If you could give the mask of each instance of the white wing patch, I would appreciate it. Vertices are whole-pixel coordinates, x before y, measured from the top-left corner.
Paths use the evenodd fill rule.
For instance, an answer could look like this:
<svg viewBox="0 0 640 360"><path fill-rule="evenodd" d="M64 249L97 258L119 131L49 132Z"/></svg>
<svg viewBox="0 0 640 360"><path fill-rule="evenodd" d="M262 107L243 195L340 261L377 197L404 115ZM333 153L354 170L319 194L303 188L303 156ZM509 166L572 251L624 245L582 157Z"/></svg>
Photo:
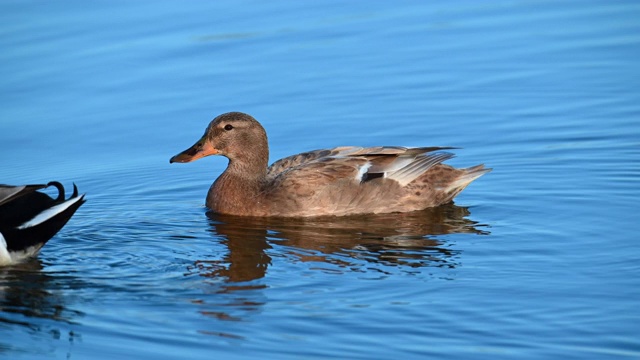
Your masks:
<svg viewBox="0 0 640 360"><path fill-rule="evenodd" d="M360 167L358 172L355 177L355 180L359 182L363 181L364 176L372 165L370 162L367 162L367 163L363 165Z"/></svg>
<svg viewBox="0 0 640 360"><path fill-rule="evenodd" d="M31 227L36 226L50 219L60 213L64 211L71 206L77 202L82 200L83 196L77 196L57 205L54 206L40 213L34 217L30 220L17 227L17 229L25 229Z"/></svg>

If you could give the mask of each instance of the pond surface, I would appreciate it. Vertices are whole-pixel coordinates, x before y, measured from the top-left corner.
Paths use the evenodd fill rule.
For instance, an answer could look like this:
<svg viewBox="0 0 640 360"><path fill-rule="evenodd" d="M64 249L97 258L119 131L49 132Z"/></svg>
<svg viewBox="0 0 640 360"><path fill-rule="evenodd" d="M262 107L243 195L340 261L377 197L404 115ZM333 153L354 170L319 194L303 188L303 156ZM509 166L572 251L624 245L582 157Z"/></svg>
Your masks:
<svg viewBox="0 0 640 360"><path fill-rule="evenodd" d="M640 244L637 230L640 187L640 6L637 2L473 1L430 3L371 1L366 3L226 1L184 3L165 1L109 2L58 2L3 1L0 5L0 180L11 185L61 180L69 189L74 181L88 201L32 262L0 269L0 357L27 359L100 359L321 358L598 359L640 359ZM460 168L483 163L495 169L469 186L452 205L407 214L300 220L252 220L207 214L203 199L210 184L226 167L226 159L216 156L186 165L169 163L168 159L197 140L212 117L227 111L246 111L263 123L269 135L272 161L301 151L345 145L457 146L457 157L447 162Z"/></svg>

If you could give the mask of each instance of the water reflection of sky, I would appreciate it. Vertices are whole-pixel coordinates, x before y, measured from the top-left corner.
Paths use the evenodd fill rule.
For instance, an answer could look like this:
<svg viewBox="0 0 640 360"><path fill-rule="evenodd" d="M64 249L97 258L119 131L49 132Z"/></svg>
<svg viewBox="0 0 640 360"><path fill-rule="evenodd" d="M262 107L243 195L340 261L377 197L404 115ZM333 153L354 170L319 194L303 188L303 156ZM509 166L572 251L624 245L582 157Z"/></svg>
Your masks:
<svg viewBox="0 0 640 360"><path fill-rule="evenodd" d="M464 2L452 4L370 2L366 3L214 2L175 6L173 2L99 3L0 3L0 79L0 183L76 182L88 201L34 263L0 271L0 352L9 356L92 357L123 355L146 358L192 358L259 356L341 358L354 353L384 357L568 357L637 356L637 250L634 242L639 152L637 130L640 33L640 8L633 2ZM454 166L486 164L495 170L470 186L451 208L385 217L294 222L241 220L206 216L202 204L207 188L227 163L219 157L181 167L169 167L168 158L198 137L212 116L231 110L248 111L264 124L271 140L271 160L311 149L347 145L458 146Z"/></svg>

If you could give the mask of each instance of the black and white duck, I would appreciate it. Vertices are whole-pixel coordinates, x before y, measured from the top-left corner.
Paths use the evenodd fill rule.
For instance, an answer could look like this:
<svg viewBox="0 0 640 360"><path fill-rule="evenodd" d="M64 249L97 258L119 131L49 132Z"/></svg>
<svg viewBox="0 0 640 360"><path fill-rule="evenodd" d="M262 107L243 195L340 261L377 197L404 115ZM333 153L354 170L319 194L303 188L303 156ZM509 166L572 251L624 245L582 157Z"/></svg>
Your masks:
<svg viewBox="0 0 640 360"><path fill-rule="evenodd" d="M36 255L49 239L53 237L69 220L84 202L84 194L79 195L76 185L70 198L66 199L64 187L58 182L53 181L45 185L22 185L16 186L0 185L0 266L14 264ZM55 199L39 190L52 186L57 187L58 195Z"/></svg>

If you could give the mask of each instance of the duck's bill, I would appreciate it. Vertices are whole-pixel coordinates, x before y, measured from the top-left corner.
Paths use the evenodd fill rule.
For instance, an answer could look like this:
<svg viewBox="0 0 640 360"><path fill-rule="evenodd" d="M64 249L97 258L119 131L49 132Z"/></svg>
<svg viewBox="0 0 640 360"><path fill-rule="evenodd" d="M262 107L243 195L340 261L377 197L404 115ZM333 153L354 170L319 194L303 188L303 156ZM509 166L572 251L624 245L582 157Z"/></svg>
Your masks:
<svg viewBox="0 0 640 360"><path fill-rule="evenodd" d="M205 138L201 139L188 149L174 156L170 159L170 163L178 162L179 163L185 163L194 161L207 156L220 154L219 150L213 147Z"/></svg>

